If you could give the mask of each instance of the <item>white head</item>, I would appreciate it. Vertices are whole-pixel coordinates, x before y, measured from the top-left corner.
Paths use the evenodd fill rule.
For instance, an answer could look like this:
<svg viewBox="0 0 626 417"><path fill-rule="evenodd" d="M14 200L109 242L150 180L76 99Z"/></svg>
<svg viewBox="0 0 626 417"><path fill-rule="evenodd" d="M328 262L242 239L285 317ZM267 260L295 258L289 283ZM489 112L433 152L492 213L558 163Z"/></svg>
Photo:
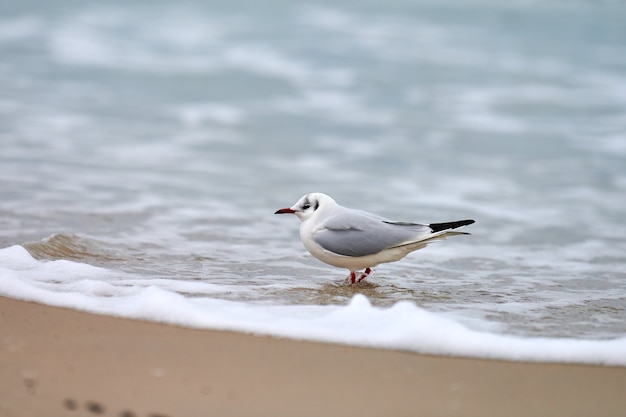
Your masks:
<svg viewBox="0 0 626 417"><path fill-rule="evenodd" d="M303 222L312 216L328 207L336 205L336 202L328 195L321 193L309 193L300 198L296 204L289 208L278 209L274 214L288 214L286 213L295 214Z"/></svg>

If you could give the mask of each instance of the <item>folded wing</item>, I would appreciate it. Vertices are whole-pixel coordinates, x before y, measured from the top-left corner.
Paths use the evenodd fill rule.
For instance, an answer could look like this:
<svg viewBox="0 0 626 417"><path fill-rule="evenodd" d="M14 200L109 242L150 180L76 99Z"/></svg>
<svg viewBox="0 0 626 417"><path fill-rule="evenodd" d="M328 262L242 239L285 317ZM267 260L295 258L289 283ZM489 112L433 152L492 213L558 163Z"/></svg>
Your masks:
<svg viewBox="0 0 626 417"><path fill-rule="evenodd" d="M329 218L322 227L313 237L315 242L326 250L344 256L358 257L376 254L388 248L410 244L431 238L440 233L433 234L433 229L427 225L414 223L396 222L389 221L368 213L356 212L354 211Z"/></svg>

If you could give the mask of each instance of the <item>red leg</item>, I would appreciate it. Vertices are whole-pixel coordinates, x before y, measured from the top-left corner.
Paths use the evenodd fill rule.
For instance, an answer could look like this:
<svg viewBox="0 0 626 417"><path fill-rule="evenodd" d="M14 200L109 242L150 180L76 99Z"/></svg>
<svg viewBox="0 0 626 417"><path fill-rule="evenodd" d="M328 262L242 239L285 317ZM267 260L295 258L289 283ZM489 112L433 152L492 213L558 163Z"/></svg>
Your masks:
<svg viewBox="0 0 626 417"><path fill-rule="evenodd" d="M350 280L350 284L354 284L356 281L356 272L354 271L350 271L349 280Z"/></svg>
<svg viewBox="0 0 626 417"><path fill-rule="evenodd" d="M357 282L361 282L362 281L366 278L371 274L373 270L369 267L367 267L364 272L365 273L361 274L357 281Z"/></svg>

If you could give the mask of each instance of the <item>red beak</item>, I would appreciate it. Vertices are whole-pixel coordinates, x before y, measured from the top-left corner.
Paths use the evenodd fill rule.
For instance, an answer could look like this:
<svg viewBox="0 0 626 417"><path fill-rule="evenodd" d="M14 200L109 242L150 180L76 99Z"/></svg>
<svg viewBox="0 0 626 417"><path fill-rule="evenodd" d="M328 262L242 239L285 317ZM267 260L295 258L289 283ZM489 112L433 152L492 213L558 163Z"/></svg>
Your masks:
<svg viewBox="0 0 626 417"><path fill-rule="evenodd" d="M295 210L293 210L290 208L283 208L278 210L273 214L287 214L287 213L291 214L295 213Z"/></svg>

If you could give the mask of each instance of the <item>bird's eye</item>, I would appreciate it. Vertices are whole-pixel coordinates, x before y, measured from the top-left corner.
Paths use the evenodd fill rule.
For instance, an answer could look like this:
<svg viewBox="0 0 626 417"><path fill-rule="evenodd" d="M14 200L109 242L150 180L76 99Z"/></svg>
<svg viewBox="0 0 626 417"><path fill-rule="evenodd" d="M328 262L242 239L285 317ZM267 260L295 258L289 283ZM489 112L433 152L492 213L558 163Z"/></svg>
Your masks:
<svg viewBox="0 0 626 417"><path fill-rule="evenodd" d="M308 204L304 204L303 207L303 209L306 210L310 208L311 206L311 205L307 203Z"/></svg>

